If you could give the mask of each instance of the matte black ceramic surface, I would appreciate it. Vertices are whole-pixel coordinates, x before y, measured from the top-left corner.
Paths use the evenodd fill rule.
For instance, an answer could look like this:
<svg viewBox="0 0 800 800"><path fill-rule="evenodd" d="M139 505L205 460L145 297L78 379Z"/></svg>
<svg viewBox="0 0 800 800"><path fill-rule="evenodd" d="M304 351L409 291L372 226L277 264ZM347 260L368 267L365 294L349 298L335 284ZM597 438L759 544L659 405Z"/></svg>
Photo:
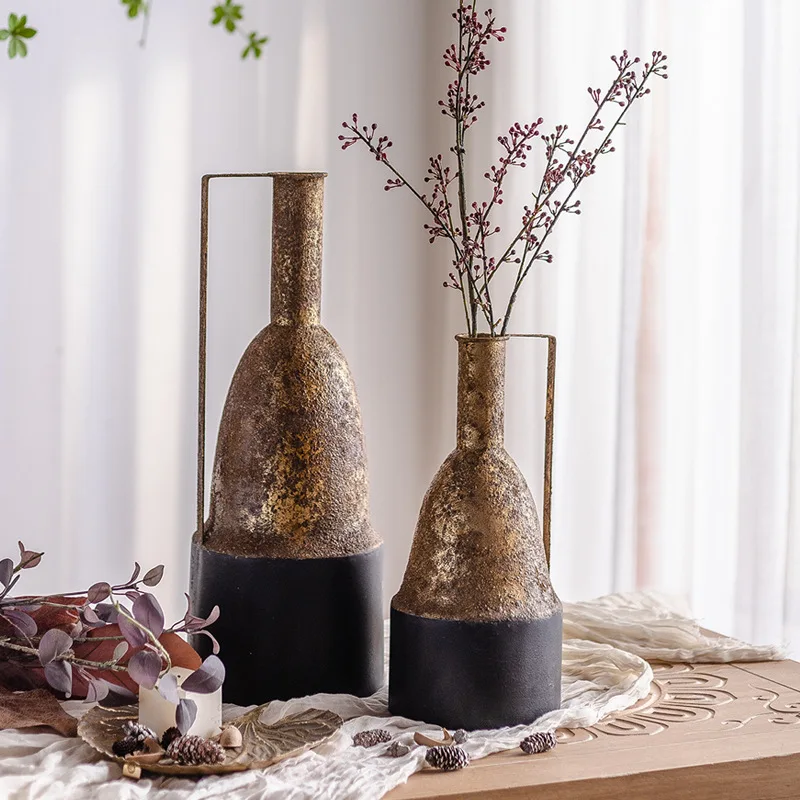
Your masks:
<svg viewBox="0 0 800 800"><path fill-rule="evenodd" d="M560 706L562 615L560 611L546 619L478 622L425 618L391 609L392 647L390 653L389 709L394 714L452 729L488 729L529 723Z"/></svg>
<svg viewBox="0 0 800 800"><path fill-rule="evenodd" d="M223 701L243 705L258 704L274 699L289 699L319 692L346 693L364 697L375 692L383 683L383 632L381 591L382 547L354 556L314 559L284 559L241 557L218 553L199 545L195 539L192 546L193 604L197 615L206 616L217 603L222 613L211 629L224 645L220 655L228 670L223 688ZM212 651L207 636L192 636L192 645L204 656Z"/></svg>

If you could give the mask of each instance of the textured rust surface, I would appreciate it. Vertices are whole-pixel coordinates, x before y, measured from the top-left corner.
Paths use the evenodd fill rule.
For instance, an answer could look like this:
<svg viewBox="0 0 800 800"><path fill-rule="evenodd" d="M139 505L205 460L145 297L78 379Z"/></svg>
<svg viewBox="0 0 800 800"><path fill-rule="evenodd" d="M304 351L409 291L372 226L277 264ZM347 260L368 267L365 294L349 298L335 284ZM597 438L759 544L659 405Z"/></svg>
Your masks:
<svg viewBox="0 0 800 800"><path fill-rule="evenodd" d="M505 362L506 338L496 337L458 337L459 362L457 446L441 467L424 498L403 583L391 605L399 611L425 617L478 621L546 618L562 607L551 585L537 512L525 479L503 445Z"/></svg>
<svg viewBox="0 0 800 800"><path fill-rule="evenodd" d="M233 379L222 416L213 471L210 514L205 526L204 546L231 555L282 558L322 558L354 555L376 548L381 541L370 525L366 455L357 396L348 365L336 342L319 323L321 284L323 174L280 173L274 175L271 323L256 336L243 355Z"/></svg>

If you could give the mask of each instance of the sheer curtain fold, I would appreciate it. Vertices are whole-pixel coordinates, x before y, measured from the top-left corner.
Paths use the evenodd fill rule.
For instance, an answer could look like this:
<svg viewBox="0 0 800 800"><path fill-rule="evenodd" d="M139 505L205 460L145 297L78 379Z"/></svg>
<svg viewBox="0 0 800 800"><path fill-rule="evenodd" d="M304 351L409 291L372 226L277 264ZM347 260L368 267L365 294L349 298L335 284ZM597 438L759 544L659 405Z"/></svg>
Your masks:
<svg viewBox="0 0 800 800"><path fill-rule="evenodd" d="M382 192L384 174L372 158L337 147L338 125L356 111L391 135L397 165L419 181L429 154L447 151L450 129L435 105L448 80L439 55L452 38L449 0L357 0L248 3L249 23L272 36L261 63L240 62L235 40L212 27L195 0L156 3L147 49L114 3L97 3L81 49L70 48L55 34L69 23L58 3L29 0L26 11L41 29L28 58L0 65L0 166L6 177L0 187L0 444L0 486L8 555L18 537L49 552L30 588L63 587L124 575L128 560L169 563L164 603L172 613L180 609L193 516L196 261L199 177L205 172L328 169L324 317L344 348L359 386L371 467L373 516L387 543L386 597L399 585L422 494L454 439L455 334L462 328L459 298L441 288L447 253L425 243L422 211L409 195ZM583 216L565 220L555 242L556 261L533 272L515 309L516 331L553 332L559 337L553 548L554 583L567 601L637 587L684 595L705 624L748 639L800 641L800 204L800 82L794 61L800 14L796 0L498 0L495 11L510 29L506 42L493 46L492 70L475 82L488 105L471 141L477 192L485 166L497 157L496 136L516 120L580 125L591 109L585 86L611 80L610 53L667 51L672 75L643 102L582 194ZM209 430L215 431L229 378L245 345L268 319L269 186L218 185L213 196ZM540 499L544 358L532 343L515 344L509 357L508 443ZM530 192L528 168L510 184L497 222L510 232ZM18 9L1 0L0 15Z"/></svg>

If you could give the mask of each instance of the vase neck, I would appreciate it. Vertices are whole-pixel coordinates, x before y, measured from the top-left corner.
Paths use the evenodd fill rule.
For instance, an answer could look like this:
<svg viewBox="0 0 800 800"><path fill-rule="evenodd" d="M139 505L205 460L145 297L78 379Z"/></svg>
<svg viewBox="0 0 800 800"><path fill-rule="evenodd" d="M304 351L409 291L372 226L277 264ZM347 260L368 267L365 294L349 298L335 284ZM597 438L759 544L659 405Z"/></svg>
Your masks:
<svg viewBox="0 0 800 800"><path fill-rule="evenodd" d="M458 386L457 445L459 449L476 450L503 446L504 436L505 374L506 338L485 336L479 337L458 336Z"/></svg>
<svg viewBox="0 0 800 800"><path fill-rule="evenodd" d="M321 266L322 258L324 173L273 173L272 265L271 270L271 318L273 323L319 325L321 304Z"/></svg>

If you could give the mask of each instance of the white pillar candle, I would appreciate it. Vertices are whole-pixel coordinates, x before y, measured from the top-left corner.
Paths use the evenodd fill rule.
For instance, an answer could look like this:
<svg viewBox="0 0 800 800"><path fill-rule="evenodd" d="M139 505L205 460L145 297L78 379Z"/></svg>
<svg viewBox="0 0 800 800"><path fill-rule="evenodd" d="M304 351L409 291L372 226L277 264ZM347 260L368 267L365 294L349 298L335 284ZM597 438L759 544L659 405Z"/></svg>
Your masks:
<svg viewBox="0 0 800 800"><path fill-rule="evenodd" d="M176 677L179 697L190 699L197 704L197 717L187 734L209 738L219 733L221 725L221 711L222 697L221 688L210 694L202 694L187 692L180 688L184 680L192 674L192 670L174 666L169 672ZM175 713L177 707L162 697L156 688L146 689L142 687L139 693L139 722L153 730L159 738L167 728L175 726Z"/></svg>

